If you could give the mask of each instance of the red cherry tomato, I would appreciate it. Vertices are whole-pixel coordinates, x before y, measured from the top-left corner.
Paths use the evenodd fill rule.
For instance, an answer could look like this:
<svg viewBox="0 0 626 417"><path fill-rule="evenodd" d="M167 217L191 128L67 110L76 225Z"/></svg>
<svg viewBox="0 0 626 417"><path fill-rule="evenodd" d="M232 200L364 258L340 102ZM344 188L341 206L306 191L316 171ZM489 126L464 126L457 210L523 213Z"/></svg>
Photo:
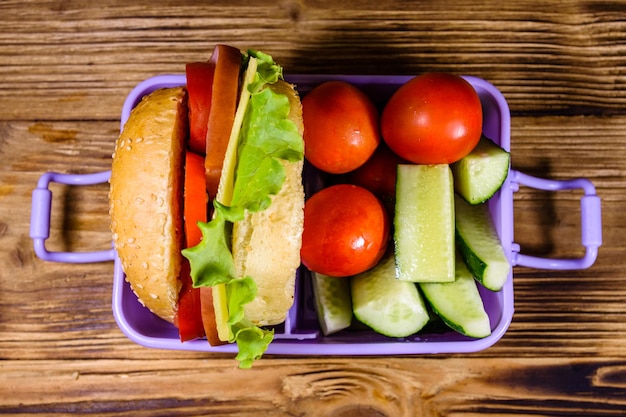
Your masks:
<svg viewBox="0 0 626 417"><path fill-rule="evenodd" d="M323 189L309 198L305 204L301 256L303 264L312 271L332 276L343 277L354 275L369 269L378 263L386 250L389 234L389 218L384 206L372 193L361 187L349 184L340 184Z"/></svg>
<svg viewBox="0 0 626 417"><path fill-rule="evenodd" d="M305 154L310 163L322 171L334 174L342 174L353 170L362 165L373 153L380 142L379 117L378 111L371 100L361 91L356 87L343 81L330 81L319 85L303 97L302 104L303 109Z"/></svg>
<svg viewBox="0 0 626 417"><path fill-rule="evenodd" d="M398 89L386 104L381 117L381 129L384 140L395 153L413 163L428 164L452 163L466 156L478 143L482 130L482 106L478 95L470 83L456 75L444 73L427 73L412 79Z"/></svg>
<svg viewBox="0 0 626 417"><path fill-rule="evenodd" d="M347 174L347 181L352 184L358 185L367 189L383 200L386 200L395 198L395 193L397 174L397 165L406 162L382 143L372 156L365 164L353 171Z"/></svg>

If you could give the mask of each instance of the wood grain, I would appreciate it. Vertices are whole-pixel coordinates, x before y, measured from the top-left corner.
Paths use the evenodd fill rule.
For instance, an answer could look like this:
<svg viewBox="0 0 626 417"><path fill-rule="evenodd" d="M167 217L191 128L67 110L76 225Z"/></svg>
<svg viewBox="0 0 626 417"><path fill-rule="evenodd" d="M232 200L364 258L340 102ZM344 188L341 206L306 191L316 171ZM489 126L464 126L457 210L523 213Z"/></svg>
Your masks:
<svg viewBox="0 0 626 417"><path fill-rule="evenodd" d="M149 7L147 2L112 2L103 8L98 2L55 2L29 2L27 8L5 1L3 9L1 45L7 58L2 69L5 86L0 97L12 103L0 117L11 119L29 114L34 119L57 119L58 113L46 111L53 105L81 119L117 119L122 100L131 88L145 78L162 72L182 72L186 61L204 59L214 43L225 42L245 48L260 48L272 54L292 73L332 73L345 72L414 74L429 70L439 70L476 75L492 82L505 93L514 113L567 114L590 114L623 113L626 95L623 70L626 59L626 24L620 2L562 1L556 11L552 1L536 1L526 4L455 2L446 1L429 4L403 2L401 8L390 4L380 11L376 2L360 1L337 8L334 2L323 1L312 3L287 1L270 4L215 2L210 4L189 2L180 6Z"/></svg>
<svg viewBox="0 0 626 417"><path fill-rule="evenodd" d="M108 415L447 416L620 416L626 409L626 275L624 271L626 210L626 2L569 0L556 3L543 0L520 2L446 0L441 2L307 1L164 1L155 6L151 0L0 1L0 373L0 414ZM148 349L132 343L120 331L111 315L112 264L69 265L43 262L35 256L29 234L31 193L40 175L47 171L89 173L109 169L123 100L136 83L159 73L182 73L186 62L205 59L216 42L265 50L273 55L289 73L415 74L427 71L446 71L483 77L502 91L511 109L512 168L540 177L557 179L590 178L602 200L603 242L596 263L587 270L551 271L519 267L514 268L515 314L507 334L490 349L470 354L405 357L266 357L249 371L239 371L230 355ZM580 257L580 192L552 193L522 188L514 196L515 238L524 253L548 257ZM110 247L107 211L107 185L83 187L55 186L49 248L59 250L98 250Z"/></svg>
<svg viewBox="0 0 626 417"><path fill-rule="evenodd" d="M84 414L96 412L100 415L129 414L141 416L164 415L190 415L363 416L407 416L554 415L582 416L595 415L619 415L626 406L623 394L626 367L623 362L594 360L532 359L482 360L450 358L440 359L388 359L383 361L365 358L352 363L342 359L309 359L298 361L297 372L291 360L265 360L247 372L238 372L230 361L166 360L77 360L69 364L64 361L10 361L2 364L3 377L0 383L1 391L12 393L0 406L0 412L31 415L41 412L68 414ZM15 381L24 381L27 376L31 382L17 385ZM601 399L593 396L594 392L603 394Z"/></svg>

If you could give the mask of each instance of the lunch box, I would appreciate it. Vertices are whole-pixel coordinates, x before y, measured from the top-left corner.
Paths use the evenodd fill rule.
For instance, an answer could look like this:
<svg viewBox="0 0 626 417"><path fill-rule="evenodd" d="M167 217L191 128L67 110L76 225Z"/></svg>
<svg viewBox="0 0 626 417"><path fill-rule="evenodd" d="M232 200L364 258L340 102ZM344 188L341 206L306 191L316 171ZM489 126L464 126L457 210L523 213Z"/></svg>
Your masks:
<svg viewBox="0 0 626 417"><path fill-rule="evenodd" d="M487 203L496 229L511 265L544 269L571 270L587 268L595 262L598 249L602 242L601 203L593 185L588 179L582 178L564 181L539 178L511 169L502 187ZM358 324L332 335L324 336L317 321L309 273L302 266L297 275L294 303L284 323L274 327L274 339L266 354L301 355L398 355L476 352L490 347L504 335L512 320L514 309L514 292L512 269L504 287L497 293L478 286L491 323L492 334L482 339L469 338L444 327L427 328L411 337L393 338L380 335ZM236 352L237 346L233 344L212 347L204 339L180 343L177 329L171 324L157 317L140 304L126 281L121 264L114 249L91 252L56 252L46 250L45 243L50 233L50 215L53 196L48 185L53 182L78 186L108 182L110 170L86 175L77 175L49 172L42 175L33 193L30 234L37 256L43 260L70 263L114 261L112 304L113 315L122 332L131 340L146 347L178 350L217 352ZM580 200L581 242L585 249L583 257L572 259L553 259L525 255L514 241L513 212L513 195L522 186L550 191L569 190L582 190L583 194ZM483 79L467 76L466 80L475 88L482 102L484 118L483 133L510 152L510 112L505 98L495 87ZM357 86L365 92L379 105L383 104L397 88L409 80L409 76L309 75L292 75L284 78L295 85L302 96L313 87L327 80L344 80ZM159 88L186 85L185 74L155 76L137 85L127 97L122 109L121 126L125 123L133 107L148 93Z"/></svg>

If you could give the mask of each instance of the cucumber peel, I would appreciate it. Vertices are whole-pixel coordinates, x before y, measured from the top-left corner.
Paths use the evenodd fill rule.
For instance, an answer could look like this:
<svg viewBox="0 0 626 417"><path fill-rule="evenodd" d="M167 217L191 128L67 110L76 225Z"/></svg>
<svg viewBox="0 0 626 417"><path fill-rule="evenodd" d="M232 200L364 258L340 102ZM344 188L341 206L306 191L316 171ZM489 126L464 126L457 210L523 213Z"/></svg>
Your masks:
<svg viewBox="0 0 626 417"><path fill-rule="evenodd" d="M475 279L460 256L457 256L455 262L455 281L448 283L420 283L419 286L432 309L450 328L466 336L477 338L483 338L491 335L490 321L483 304Z"/></svg>
<svg viewBox="0 0 626 417"><path fill-rule="evenodd" d="M455 225L457 245L468 268L477 280L486 288L493 291L500 291L510 275L511 267L495 229L488 208L487 204L471 205L459 196L455 196Z"/></svg>
<svg viewBox="0 0 626 417"><path fill-rule="evenodd" d="M338 332L350 326L353 318L349 278L344 278L332 277L311 271L311 275L318 319L322 332L326 336Z"/></svg>
<svg viewBox="0 0 626 417"><path fill-rule="evenodd" d="M395 274L396 267L393 254L390 250L381 261L373 268L350 278L350 282L354 315L358 320L378 333L390 337L404 337L414 334L423 328L429 322L429 315L423 298L415 284L411 282L397 280Z"/></svg>
<svg viewBox="0 0 626 417"><path fill-rule="evenodd" d="M454 189L460 195L470 204L479 204L485 202L497 192L505 181L509 171L510 159L510 153L506 151L495 143L490 139L483 135L475 148L465 157L451 165L454 178Z"/></svg>

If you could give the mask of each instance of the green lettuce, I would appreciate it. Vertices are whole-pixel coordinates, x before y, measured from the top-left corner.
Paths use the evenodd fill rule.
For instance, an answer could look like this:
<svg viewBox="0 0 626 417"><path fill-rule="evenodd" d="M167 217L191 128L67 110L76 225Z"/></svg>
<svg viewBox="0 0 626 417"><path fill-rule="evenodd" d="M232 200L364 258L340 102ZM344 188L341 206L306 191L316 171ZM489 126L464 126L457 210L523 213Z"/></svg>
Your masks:
<svg viewBox="0 0 626 417"><path fill-rule="evenodd" d="M244 316L244 306L255 298L257 291L254 277L236 277L231 249L231 238L232 224L243 219L246 211L257 212L266 209L271 203L271 197L279 192L285 179L285 172L281 160L293 161L302 160L304 152L302 138L295 124L288 119L290 105L287 97L272 90L269 85L282 78L282 68L273 62L271 56L250 50L244 62L252 58L257 59L257 68L253 81L246 87L251 95L246 109L238 139L237 155L232 200L228 206L214 201L214 216L211 221L198 224L204 237L197 246L183 250L183 255L189 260L194 287L225 285L228 302L229 318L228 323L230 336L228 341L237 343L239 352L236 358L242 368L248 368L263 355L273 338L273 331L257 327Z"/></svg>
<svg viewBox="0 0 626 417"><path fill-rule="evenodd" d="M244 65L246 65L250 58L255 58L257 61L257 67L254 79L248 86L248 91L252 94L256 93L268 84L272 84L283 78L282 67L275 63L270 55L263 53L259 51L249 50L244 59Z"/></svg>
<svg viewBox="0 0 626 417"><path fill-rule="evenodd" d="M290 109L288 97L273 92L270 88L266 88L251 96L247 111L243 121L238 149L238 162L235 173L235 180L232 204L228 211L235 211L228 220L236 221L242 218L244 210L255 212L264 210L271 204L271 196L279 192L285 179L285 170L280 160L296 161L303 158L303 143L296 126L287 118Z"/></svg>

